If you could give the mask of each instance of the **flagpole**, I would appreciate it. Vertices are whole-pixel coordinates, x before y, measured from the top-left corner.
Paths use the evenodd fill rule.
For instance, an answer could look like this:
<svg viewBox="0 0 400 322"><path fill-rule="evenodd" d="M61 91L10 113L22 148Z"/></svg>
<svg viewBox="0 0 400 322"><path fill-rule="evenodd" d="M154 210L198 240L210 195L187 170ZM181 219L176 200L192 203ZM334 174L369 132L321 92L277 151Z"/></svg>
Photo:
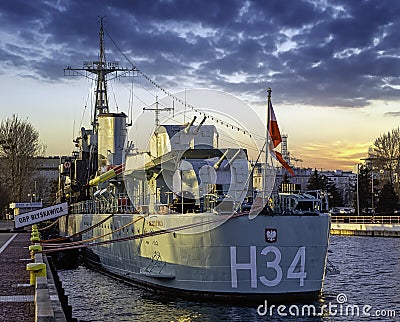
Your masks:
<svg viewBox="0 0 400 322"><path fill-rule="evenodd" d="M268 96L267 97L267 103L266 124L266 133L265 154L265 165L263 183L264 187L263 188L264 194L263 192L263 197L264 207L267 203L267 198L266 194L267 184L267 170L268 166L269 148L269 141L270 121L270 112L271 98L271 94L272 90L270 86L267 89Z"/></svg>

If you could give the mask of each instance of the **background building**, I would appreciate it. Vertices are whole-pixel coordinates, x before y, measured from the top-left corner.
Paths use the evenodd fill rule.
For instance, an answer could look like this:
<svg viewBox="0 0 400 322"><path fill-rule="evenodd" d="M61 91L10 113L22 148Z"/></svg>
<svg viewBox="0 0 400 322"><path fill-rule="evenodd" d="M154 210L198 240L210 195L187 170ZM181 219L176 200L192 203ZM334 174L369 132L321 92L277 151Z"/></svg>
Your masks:
<svg viewBox="0 0 400 322"><path fill-rule="evenodd" d="M49 157L39 157L34 159L36 168L32 178L32 184L30 188L30 196L28 196L29 201L43 201L43 207L49 206L54 202L58 184L59 172L60 156L51 156Z"/></svg>

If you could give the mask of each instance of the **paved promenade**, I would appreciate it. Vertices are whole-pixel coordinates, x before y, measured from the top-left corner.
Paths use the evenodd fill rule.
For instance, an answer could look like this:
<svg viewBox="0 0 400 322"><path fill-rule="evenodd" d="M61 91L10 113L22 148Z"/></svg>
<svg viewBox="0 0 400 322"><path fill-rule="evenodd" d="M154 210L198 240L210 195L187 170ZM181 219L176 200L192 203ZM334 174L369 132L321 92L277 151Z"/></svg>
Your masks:
<svg viewBox="0 0 400 322"><path fill-rule="evenodd" d="M17 233L11 232L9 233L0 233L0 265L1 269L0 274L0 321L4 322L8 321L13 322L17 321L26 322L33 322L35 318L34 298L35 290L34 286L29 286L29 272L26 271L26 264L31 262L28 247L30 244L30 233ZM0 222L0 231L13 230L13 222Z"/></svg>

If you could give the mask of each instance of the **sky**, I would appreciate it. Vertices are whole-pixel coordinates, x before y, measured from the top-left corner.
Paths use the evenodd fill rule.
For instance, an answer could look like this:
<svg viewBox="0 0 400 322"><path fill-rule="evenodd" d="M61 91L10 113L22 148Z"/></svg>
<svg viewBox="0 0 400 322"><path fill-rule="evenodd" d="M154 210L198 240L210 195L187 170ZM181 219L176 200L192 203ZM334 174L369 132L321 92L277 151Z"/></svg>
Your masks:
<svg viewBox="0 0 400 322"><path fill-rule="evenodd" d="M238 1L183 1L166 0L158 1L90 0L80 1L2 0L0 4L0 52L1 120L16 114L32 123L39 132L42 142L47 145L47 155L69 155L73 148L72 140L80 126L89 126L91 81L77 77L65 77L63 69L69 66L82 68L82 61L95 61L98 51L99 16L104 16L106 55L108 61L118 60L122 66L131 67L121 52L145 74L172 93L197 88L214 89L227 92L246 102L259 113L265 110L267 96L266 87L272 87L272 101L281 131L288 135L288 146L292 156L300 160L294 165L322 169L340 169L349 170L365 156L376 138L399 126L400 108L398 101L400 94L400 59L399 55L400 1L290 0ZM129 109L129 96L121 96L110 106L121 111ZM128 82L120 81L111 88L110 99L119 96L120 88L128 87ZM143 84L142 92L149 89Z"/></svg>

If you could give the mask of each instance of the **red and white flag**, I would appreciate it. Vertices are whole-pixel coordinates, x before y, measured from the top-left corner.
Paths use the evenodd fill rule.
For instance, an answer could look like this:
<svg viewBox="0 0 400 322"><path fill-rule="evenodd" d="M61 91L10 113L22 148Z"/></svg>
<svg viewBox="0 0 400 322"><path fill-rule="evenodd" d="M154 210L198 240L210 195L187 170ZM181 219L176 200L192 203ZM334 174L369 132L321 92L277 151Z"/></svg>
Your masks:
<svg viewBox="0 0 400 322"><path fill-rule="evenodd" d="M294 172L292 169L283 158L282 154L274 150L282 141L281 135L279 129L275 114L273 109L271 101L269 101L269 109L268 118L269 116L268 125L268 131L271 139L269 149L270 147L270 152L282 165L285 169L289 171L292 176L295 176Z"/></svg>
<svg viewBox="0 0 400 322"><path fill-rule="evenodd" d="M282 141L278 125L274 111L272 105L272 104L269 100L269 123L268 125L269 129L269 133L271 138L272 149L276 148Z"/></svg>
<svg viewBox="0 0 400 322"><path fill-rule="evenodd" d="M287 163L283 158L282 154L276 151L271 150L270 152L282 165L292 176L295 176L295 174L293 170Z"/></svg>

